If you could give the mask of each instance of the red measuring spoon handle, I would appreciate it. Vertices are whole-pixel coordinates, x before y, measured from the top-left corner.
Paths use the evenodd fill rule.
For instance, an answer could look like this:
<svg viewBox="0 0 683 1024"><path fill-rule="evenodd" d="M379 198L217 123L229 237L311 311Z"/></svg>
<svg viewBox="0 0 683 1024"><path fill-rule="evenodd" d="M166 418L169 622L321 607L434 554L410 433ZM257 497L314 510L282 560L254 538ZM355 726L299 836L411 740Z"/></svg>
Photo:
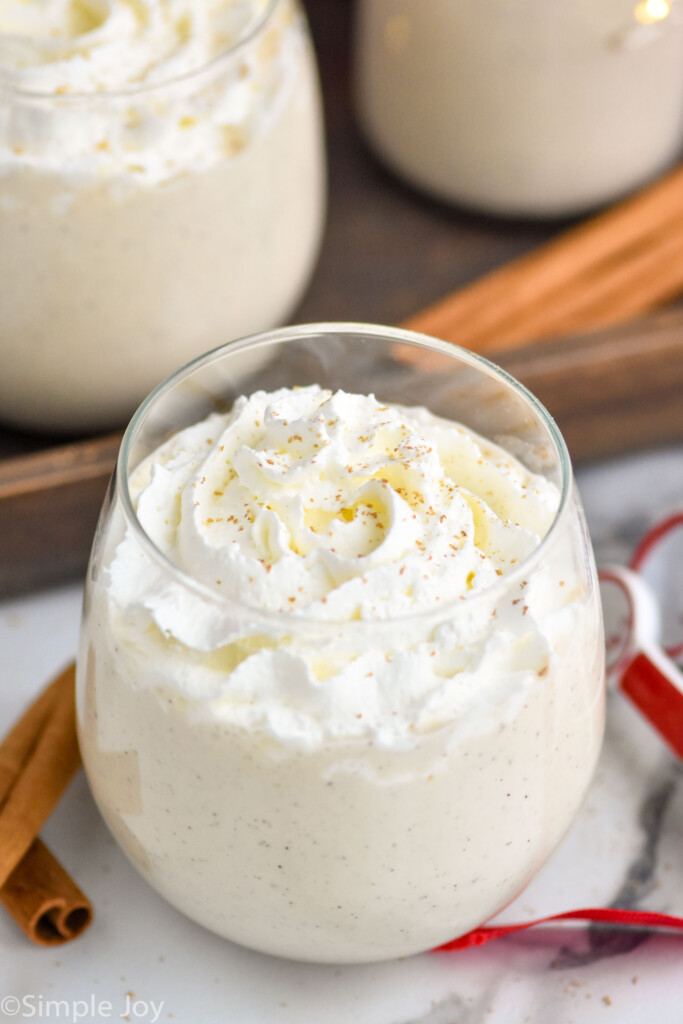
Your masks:
<svg viewBox="0 0 683 1024"><path fill-rule="evenodd" d="M625 670L620 681L620 688L638 708L658 732L678 758L683 758L683 692L681 688L681 674L676 665L664 655L653 649L638 652Z"/></svg>

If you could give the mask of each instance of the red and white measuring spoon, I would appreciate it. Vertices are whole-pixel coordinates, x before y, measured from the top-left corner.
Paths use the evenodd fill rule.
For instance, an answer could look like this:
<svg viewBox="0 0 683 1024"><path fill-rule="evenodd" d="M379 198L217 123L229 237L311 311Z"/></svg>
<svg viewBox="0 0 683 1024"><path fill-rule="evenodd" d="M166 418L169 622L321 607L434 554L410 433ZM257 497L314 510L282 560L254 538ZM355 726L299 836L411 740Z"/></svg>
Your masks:
<svg viewBox="0 0 683 1024"><path fill-rule="evenodd" d="M683 758L683 673L660 645L660 614L652 589L639 574L629 569L613 566L600 569L599 576L605 625L608 682L623 693L641 712L679 758Z"/></svg>

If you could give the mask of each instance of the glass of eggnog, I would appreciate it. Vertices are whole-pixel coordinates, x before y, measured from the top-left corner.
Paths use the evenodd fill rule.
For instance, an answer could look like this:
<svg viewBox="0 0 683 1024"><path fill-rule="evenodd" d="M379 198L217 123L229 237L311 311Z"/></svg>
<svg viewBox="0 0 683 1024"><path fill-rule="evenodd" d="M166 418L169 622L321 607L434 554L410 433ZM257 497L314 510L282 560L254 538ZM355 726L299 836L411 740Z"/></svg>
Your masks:
<svg viewBox="0 0 683 1024"><path fill-rule="evenodd" d="M429 949L480 925L515 897L548 858L571 824L591 780L601 744L604 707L603 632L593 559L565 445L549 414L521 385L485 360L454 346L406 331L369 325L326 324L282 329L219 348L169 378L143 403L127 430L96 537L88 576L77 678L78 725L85 767L96 802L122 849L152 886L185 914L228 939L263 952L301 960L348 963L389 959Z"/></svg>

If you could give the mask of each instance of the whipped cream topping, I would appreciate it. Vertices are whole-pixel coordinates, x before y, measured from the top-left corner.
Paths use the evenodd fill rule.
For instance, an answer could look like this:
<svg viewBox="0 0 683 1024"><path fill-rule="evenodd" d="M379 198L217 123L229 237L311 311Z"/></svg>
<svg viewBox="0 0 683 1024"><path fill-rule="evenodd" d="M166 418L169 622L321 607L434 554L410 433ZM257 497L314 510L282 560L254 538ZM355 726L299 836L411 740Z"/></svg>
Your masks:
<svg viewBox="0 0 683 1024"><path fill-rule="evenodd" d="M200 703L195 711L310 746L329 736L372 733L383 743L397 744L469 714L462 728L490 727L492 705L502 719L513 712L528 685L537 684L570 631L572 587L541 563L528 578L508 589L503 577L538 546L559 507L556 486L528 471L508 453L458 424L436 417L425 409L385 405L372 397L308 387L240 397L228 415L216 414L174 436L133 472L130 486L140 525L167 559L203 587L197 592L152 557L129 528L108 570L115 628L137 637L120 648L138 685L171 686Z"/></svg>
<svg viewBox="0 0 683 1024"><path fill-rule="evenodd" d="M296 32L290 33L294 13L291 0L279 0L269 18L270 0L35 0L0 0L0 84L59 102L77 96L84 101L47 108L10 93L0 108L0 170L29 165L66 176L108 176L126 171L140 181L158 182L189 168L212 166L218 159L238 154L272 117L299 51ZM266 19L266 28L252 43L212 68L210 63L244 39Z"/></svg>
<svg viewBox="0 0 683 1024"><path fill-rule="evenodd" d="M548 529L557 506L557 490L544 479L530 475L519 463L460 426L437 418L424 409L404 409L380 404L373 396L333 393L314 386L240 398L227 416L217 415L176 435L131 479L139 521L158 548L188 575L229 598L256 608L337 621L385 618L477 593L531 552Z"/></svg>
<svg viewBox="0 0 683 1024"><path fill-rule="evenodd" d="M0 69L13 72L16 83L29 91L52 93L114 91L137 85L151 85L169 80L197 69L236 44L267 10L269 0L138 0L134 3L116 0L0 0Z"/></svg>

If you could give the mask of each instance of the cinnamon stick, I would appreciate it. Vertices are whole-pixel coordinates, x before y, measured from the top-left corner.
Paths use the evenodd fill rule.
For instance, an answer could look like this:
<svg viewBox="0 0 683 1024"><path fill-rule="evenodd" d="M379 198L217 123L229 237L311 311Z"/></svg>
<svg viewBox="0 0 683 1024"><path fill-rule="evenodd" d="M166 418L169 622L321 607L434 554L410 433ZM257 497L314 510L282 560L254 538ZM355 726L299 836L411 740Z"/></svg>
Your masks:
<svg viewBox="0 0 683 1024"><path fill-rule="evenodd" d="M502 351L525 342L559 336L569 331L588 330L617 323L659 306L683 291L683 166L677 169L625 202L565 233L543 247L482 278L405 321L403 325L479 351Z"/></svg>
<svg viewBox="0 0 683 1024"><path fill-rule="evenodd" d="M28 851L10 875L0 891L0 902L32 941L40 945L58 945L75 938L87 928L92 919L92 907L89 901L49 850L40 839L35 839Z"/></svg>
<svg viewBox="0 0 683 1024"><path fill-rule="evenodd" d="M68 669L49 684L45 688L0 744L0 809L3 806L12 788L16 782L40 735L51 713L56 701L73 686L73 677Z"/></svg>
<svg viewBox="0 0 683 1024"><path fill-rule="evenodd" d="M516 314L499 307L500 320L492 333L468 335L461 344L479 351L509 350L523 343L565 336L572 333L609 327L625 322L674 298L683 290L683 221L676 221L656 234L645 239L641 245L623 252L575 277L571 277L548 296L540 297Z"/></svg>
<svg viewBox="0 0 683 1024"><path fill-rule="evenodd" d="M43 843L35 837L55 806L79 765L80 759L75 729L74 666L70 666L45 689L0 745L0 901L32 940L40 944L55 944L75 937L90 923L92 912L89 902Z"/></svg>

